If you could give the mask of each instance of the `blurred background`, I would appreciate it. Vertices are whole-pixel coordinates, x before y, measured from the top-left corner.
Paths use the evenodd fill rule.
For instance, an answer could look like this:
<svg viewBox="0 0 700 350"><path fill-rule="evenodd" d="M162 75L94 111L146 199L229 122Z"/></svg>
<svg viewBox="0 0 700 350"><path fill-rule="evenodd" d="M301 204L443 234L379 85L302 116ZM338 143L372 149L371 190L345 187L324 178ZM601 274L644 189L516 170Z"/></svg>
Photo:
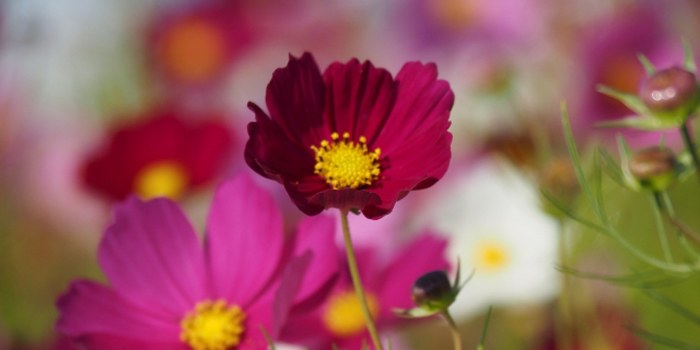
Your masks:
<svg viewBox="0 0 700 350"><path fill-rule="evenodd" d="M202 233L209 203L218 181L247 170L242 155L253 113L245 107L249 100L264 106L266 86L276 68L285 66L289 56L311 51L322 70L334 61L366 60L395 74L408 61L436 62L440 78L449 81L456 98L452 113L453 157L448 175L433 188L415 192L397 204L395 212L376 223L353 217L358 244L377 247L389 255L427 226L450 240L447 258L455 263L459 255L464 270L479 270L453 308L468 349L477 344L488 305L496 307L486 347L506 349L630 349L665 348L635 337L626 328L640 328L678 340L700 344L699 328L637 290L563 274L555 268L565 266L597 274L616 275L645 270L646 266L625 254L614 242L568 221L541 199L541 187L588 216L593 213L582 201L564 141L559 114L560 100L568 103L576 140L586 161L594 145L605 144L615 154L614 131L593 128L595 123L632 114L622 104L594 91L596 83L635 93L644 73L636 54L643 53L660 68L683 63L683 38L700 53L700 2L691 0L92 0L1 0L0 5L0 349L71 349L52 330L58 313L53 304L72 279L83 277L104 280L96 261L96 249L105 226L110 222L110 205L134 192L145 198L162 194L178 200ZM604 180L604 198L612 219L638 246L659 253L647 199ZM394 331L406 349L443 349L451 347L444 324L430 322ZM670 190L680 216L691 227L700 227L697 184L688 180ZM700 279L691 275L680 283L659 287L658 292L691 310L700 310ZM677 152L683 147L678 133L623 132L633 149L657 144L662 137ZM291 229L302 216L277 183L255 177L274 193Z"/></svg>

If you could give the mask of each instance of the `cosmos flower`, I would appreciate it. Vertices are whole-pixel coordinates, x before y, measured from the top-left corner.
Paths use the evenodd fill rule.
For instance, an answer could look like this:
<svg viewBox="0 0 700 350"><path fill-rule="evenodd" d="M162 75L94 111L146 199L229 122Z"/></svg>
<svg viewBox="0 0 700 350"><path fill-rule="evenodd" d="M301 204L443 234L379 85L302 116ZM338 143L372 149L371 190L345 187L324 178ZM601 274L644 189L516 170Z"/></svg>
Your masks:
<svg viewBox="0 0 700 350"><path fill-rule="evenodd" d="M248 131L250 137L245 150L245 159L248 165L259 174L282 183L295 204L307 215L315 215L327 208L360 209L367 218L377 219L391 212L396 202L412 190L430 187L441 178L448 168L452 135L446 131L450 124L448 118L454 99L448 83L437 79L437 70L435 64L406 63L394 79L387 70L374 67L369 61L362 63L354 59L345 64L336 62L330 65L322 75L311 54L306 53L300 58L290 57L288 65L275 71L267 88L266 103L270 116L254 103L249 103L249 108L256 113L256 121L249 124Z"/></svg>
<svg viewBox="0 0 700 350"><path fill-rule="evenodd" d="M113 224L107 228L99 249L98 259L110 285L84 280L75 281L57 303L60 313L56 329L90 349L175 350L262 349L268 347L261 326L274 337L292 305L311 305L323 297L324 286L330 286L338 268L333 241L334 221L326 217L307 218L300 226L297 235L286 242L282 230L282 218L271 197L247 176L243 175L220 186L213 201L203 246L189 222L173 201L160 197L144 203L134 196L115 207Z"/></svg>
<svg viewBox="0 0 700 350"><path fill-rule="evenodd" d="M239 56L246 51L252 39L253 33L235 2L221 1L203 1L177 4L169 4L168 8L161 9L153 21L147 44L151 62L162 78L171 84L191 87L209 85L220 81L226 76L229 69Z"/></svg>
<svg viewBox="0 0 700 350"><path fill-rule="evenodd" d="M557 295L560 283L560 273L555 270L558 254L558 228L556 219L547 215L540 206L539 197L534 186L511 166L492 158L482 158L477 163L471 162L467 174L456 168L433 193L434 197L422 203L419 221L434 227L450 239L449 256L460 256L461 270L468 272L475 271L473 278L466 285L455 302L449 309L456 318L464 318L486 309L491 305L533 304L548 301Z"/></svg>
<svg viewBox="0 0 700 350"><path fill-rule="evenodd" d="M164 196L176 199L190 191L208 183L219 175L231 151L232 143L232 134L226 124L216 119L211 119L197 123L185 122L177 111L152 111L147 119L113 130L105 145L94 153L85 163L83 175L85 184L88 188L113 200L122 200L132 193L137 193L142 199Z"/></svg>
<svg viewBox="0 0 700 350"><path fill-rule="evenodd" d="M446 269L450 264L443 258L448 242L431 233L426 232L394 255L391 260L383 264L378 262L376 251L372 249L358 249L359 268L369 306L377 327L381 333L411 321L397 317L391 309L398 308L410 308L414 306L411 296L411 287L417 278L428 271ZM333 343L340 349L361 349L363 341L369 343L370 336L366 328L358 297L354 290L348 270L344 270L324 303L314 311L306 314L297 313L282 331L281 340L306 346L311 350L330 349Z"/></svg>

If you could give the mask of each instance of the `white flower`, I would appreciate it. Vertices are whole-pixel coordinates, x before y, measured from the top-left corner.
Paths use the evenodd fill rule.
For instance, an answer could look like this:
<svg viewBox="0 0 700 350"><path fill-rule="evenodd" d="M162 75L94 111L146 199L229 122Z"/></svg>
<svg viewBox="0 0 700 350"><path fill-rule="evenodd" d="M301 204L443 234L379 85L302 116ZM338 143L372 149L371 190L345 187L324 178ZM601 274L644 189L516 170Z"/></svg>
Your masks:
<svg viewBox="0 0 700 350"><path fill-rule="evenodd" d="M560 285L560 274L554 268L557 261L558 243L558 226L556 221L542 211L535 187L526 178L506 164L492 159L477 163L466 173L439 188L443 191L426 204L422 223L433 226L450 238L449 259L461 258L461 269L464 276L475 270L474 277L464 288L450 310L456 318L464 318L484 310L490 305L515 305L546 302L557 295Z"/></svg>

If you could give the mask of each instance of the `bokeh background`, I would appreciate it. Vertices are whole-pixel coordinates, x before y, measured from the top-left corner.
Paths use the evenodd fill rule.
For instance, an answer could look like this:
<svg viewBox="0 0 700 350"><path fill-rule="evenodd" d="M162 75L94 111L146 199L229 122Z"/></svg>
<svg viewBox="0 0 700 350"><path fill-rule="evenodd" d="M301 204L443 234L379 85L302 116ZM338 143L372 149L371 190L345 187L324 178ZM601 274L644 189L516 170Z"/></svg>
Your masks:
<svg viewBox="0 0 700 350"><path fill-rule="evenodd" d="M434 188L413 193L397 204L395 212L376 223L353 217L358 244L376 247L388 256L427 226L450 240L447 259L456 263L459 255L464 271L478 270L452 309L468 348L477 344L488 305L496 306L486 347L506 349L631 349L666 348L634 337L626 328L638 328L700 345L700 329L637 290L563 274L556 268L566 266L597 274L615 275L647 270L608 239L568 221L540 197L542 187L589 217L592 211L582 202L561 131L559 101L567 100L575 135L586 164L593 146L604 143L615 155L614 131L595 129L595 123L632 114L621 104L594 91L597 83L635 93L644 73L636 54L643 53L658 67L682 64L684 38L700 53L700 2L690 0L97 0L1 0L0 5L0 349L57 349L64 345L54 331L56 297L78 276L104 280L96 261L96 246L110 218L110 205L121 198L149 160L168 152L202 152L188 155L198 184L174 192L201 233L213 191L219 181L247 169L242 157L247 125L254 118L247 101L265 105L265 88L276 68L285 66L289 56L311 51L322 70L333 61L366 60L395 74L408 61L436 62L441 79L448 80L457 98L452 112L453 156L449 173ZM606 206L622 232L646 250L659 253L647 198L603 181ZM435 320L395 331L406 349L443 349L451 347L445 326ZM679 183L670 191L681 217L692 227L700 227L698 184ZM656 291L691 310L700 310L700 279L693 275L679 282ZM274 193L290 230L302 216L277 183L255 177ZM624 131L633 149L657 144L662 134ZM200 127L198 136L177 136L177 151L159 149L173 140L165 129L186 135L188 128ZM663 132L667 144L680 151L682 144L676 131ZM151 134L140 129L157 118L171 119ZM166 175L164 179L177 184L177 175Z"/></svg>

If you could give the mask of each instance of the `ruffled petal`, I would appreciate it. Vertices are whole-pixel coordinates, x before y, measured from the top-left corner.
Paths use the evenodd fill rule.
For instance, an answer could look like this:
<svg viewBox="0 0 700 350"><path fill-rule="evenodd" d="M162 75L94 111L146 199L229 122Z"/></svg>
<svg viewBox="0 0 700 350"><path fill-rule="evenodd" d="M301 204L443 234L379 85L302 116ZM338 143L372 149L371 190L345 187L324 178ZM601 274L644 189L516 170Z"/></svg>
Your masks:
<svg viewBox="0 0 700 350"><path fill-rule="evenodd" d="M396 319L391 310L393 308L410 308L414 306L411 297L411 287L418 277L428 272L447 268L451 264L444 258L447 241L430 232L427 232L406 247L402 251L393 261L389 267L384 271L380 280L382 285L376 290L380 291L379 298L382 310L380 317L386 319Z"/></svg>
<svg viewBox="0 0 700 350"><path fill-rule="evenodd" d="M449 118L449 114L454 102L454 95L446 81L437 79L437 67L433 64L424 64L417 62L412 62L404 65L395 79L398 85L398 90L395 104L387 121L383 126L372 147L380 147L384 155L391 155L396 148L404 147L405 141L409 139L415 134L420 134L429 129L432 124L437 123L445 124Z"/></svg>
<svg viewBox="0 0 700 350"><path fill-rule="evenodd" d="M107 229L100 245L98 257L100 265L108 279L118 292L136 303L154 305L175 315L182 315L191 309L195 303L204 299L206 295L204 267L202 249L194 230L177 205L166 198L157 198L147 202L143 202L135 197L131 197L125 203L114 206L114 222Z"/></svg>
<svg viewBox="0 0 700 350"><path fill-rule="evenodd" d="M296 58L290 55L287 67L276 69L266 91L266 103L271 117L280 127L284 132L287 138L296 142L302 147L306 147L319 144L321 140L318 136L325 127L323 119L323 115L326 91L320 71L311 54L307 52L303 54L301 58Z"/></svg>
<svg viewBox="0 0 700 350"><path fill-rule="evenodd" d="M57 330L74 339L101 335L108 336L119 336L132 339L159 342L176 342L179 338L179 316L163 312L159 308L135 305L110 288L91 281L80 280L72 283L68 291L58 299L57 305L60 315L56 326Z"/></svg>
<svg viewBox="0 0 700 350"><path fill-rule="evenodd" d="M314 154L309 145L301 148L299 144L287 138L283 130L275 123L255 104L249 103L248 107L256 113L256 122L248 124L248 132L250 137L246 145L244 156L247 164L260 175L282 182L282 178L297 181L305 176L313 175L313 168L315 164Z"/></svg>
<svg viewBox="0 0 700 350"><path fill-rule="evenodd" d="M329 139L331 131L340 133L349 132L353 140L357 141L360 136L365 136L370 146L389 115L396 99L396 86L389 72L383 69L375 68L368 60L361 64L356 58L345 64L336 62L330 65L326 70L323 77L327 90L327 99L324 117L328 134L324 136Z"/></svg>
<svg viewBox="0 0 700 350"><path fill-rule="evenodd" d="M256 184L247 174L241 174L232 180L224 183L217 189L209 216L205 244L212 286L216 298L224 298L244 308L253 301L268 283L276 270L281 256L284 240L281 214L270 195Z"/></svg>

